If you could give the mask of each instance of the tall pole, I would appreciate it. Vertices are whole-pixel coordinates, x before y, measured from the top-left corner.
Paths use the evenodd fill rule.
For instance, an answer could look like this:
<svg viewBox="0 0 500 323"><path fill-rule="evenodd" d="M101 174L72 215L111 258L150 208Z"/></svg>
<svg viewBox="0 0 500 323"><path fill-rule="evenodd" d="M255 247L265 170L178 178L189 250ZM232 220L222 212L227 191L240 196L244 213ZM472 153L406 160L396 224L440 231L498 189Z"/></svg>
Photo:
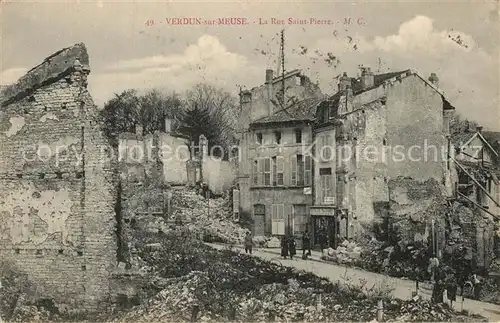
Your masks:
<svg viewBox="0 0 500 323"><path fill-rule="evenodd" d="M282 29L281 32L281 55L282 83L282 100L283 108L287 108L285 106L285 77L284 79L285 71L285 59L284 50L285 42L284 33L284 29Z"/></svg>

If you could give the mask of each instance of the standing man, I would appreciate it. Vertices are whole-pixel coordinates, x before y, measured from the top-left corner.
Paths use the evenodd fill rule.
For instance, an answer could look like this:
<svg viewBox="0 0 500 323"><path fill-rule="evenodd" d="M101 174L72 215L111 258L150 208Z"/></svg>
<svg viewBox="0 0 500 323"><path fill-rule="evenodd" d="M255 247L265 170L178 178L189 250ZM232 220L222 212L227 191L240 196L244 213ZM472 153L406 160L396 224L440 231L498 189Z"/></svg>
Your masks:
<svg viewBox="0 0 500 323"><path fill-rule="evenodd" d="M311 254L311 238L307 228L302 237L303 253L303 259L306 259L308 255L309 257ZM306 255L306 251L307 249L307 253Z"/></svg>
<svg viewBox="0 0 500 323"><path fill-rule="evenodd" d="M290 259L293 259L293 257L296 253L296 244L295 239L293 235L289 235L288 242Z"/></svg>
<svg viewBox="0 0 500 323"><path fill-rule="evenodd" d="M286 235L283 235L281 241L281 256L285 259L288 257L289 253L289 247L288 240Z"/></svg>
<svg viewBox="0 0 500 323"><path fill-rule="evenodd" d="M244 239L245 253L249 253L252 254L252 250L253 244L252 237L250 232L251 231L247 232L245 237Z"/></svg>

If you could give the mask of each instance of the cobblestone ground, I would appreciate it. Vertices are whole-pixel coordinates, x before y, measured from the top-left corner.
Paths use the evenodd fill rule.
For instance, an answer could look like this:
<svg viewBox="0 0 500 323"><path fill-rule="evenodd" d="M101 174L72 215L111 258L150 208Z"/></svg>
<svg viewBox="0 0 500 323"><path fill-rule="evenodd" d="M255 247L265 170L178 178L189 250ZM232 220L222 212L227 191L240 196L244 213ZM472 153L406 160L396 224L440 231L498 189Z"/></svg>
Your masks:
<svg viewBox="0 0 500 323"><path fill-rule="evenodd" d="M298 250L297 258L284 260L280 255L280 249L259 249L255 248L252 255L271 261L279 262L284 265L311 272L319 276L328 278L333 281L342 280L346 278L350 279L354 282L362 280L366 280L369 286L376 284L386 285L393 290L392 295L397 298L402 299L410 299L415 289L415 282L410 280L401 279L357 269L326 262L320 259L320 253L313 251L311 260L301 260L301 250ZM492 322L500 322L500 306L495 304L487 303L469 299L465 299L462 304L461 298L458 298L456 303L452 304L454 308L459 311L463 309L483 316L487 318ZM431 290L427 289L421 288L419 294L425 299L431 299ZM216 249L222 249L226 246L214 244L208 244ZM244 248L238 246L233 249L244 253Z"/></svg>

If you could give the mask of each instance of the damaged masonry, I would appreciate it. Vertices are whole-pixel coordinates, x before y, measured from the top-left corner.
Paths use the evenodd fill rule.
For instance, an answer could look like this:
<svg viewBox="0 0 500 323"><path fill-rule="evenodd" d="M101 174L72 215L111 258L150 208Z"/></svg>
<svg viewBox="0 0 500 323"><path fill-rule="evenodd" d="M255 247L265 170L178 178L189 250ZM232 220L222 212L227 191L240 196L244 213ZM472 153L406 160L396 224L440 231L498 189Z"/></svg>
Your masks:
<svg viewBox="0 0 500 323"><path fill-rule="evenodd" d="M456 276L468 274L483 277L497 288L499 267L500 169L497 133L485 133L481 127L456 134L450 130L455 108L440 89L437 74L425 77L413 70L377 74L365 67L358 78L342 74L334 95L328 96L300 70L263 71L263 85L239 92L241 113L236 120L234 139L238 148L228 159L212 158L206 135L188 136L173 125L175 116L162 115L162 131L145 131L147 124L135 123L135 132L122 132L112 139L106 134L104 119L86 87L91 64L85 45L80 43L56 52L12 84L0 89L0 260L4 296L16 296L12 306L1 301L0 316L19 321L31 314L50 320L76 315L103 315L103 319L117 321L197 320L324 321L347 320L444 321L485 318L459 314L438 299L419 295L419 283L439 286L437 275L429 265L435 259L447 267L458 262L467 270L454 268ZM311 261L319 263L332 280L336 267L332 262L363 268L366 276L383 274L417 280L415 294L410 297L377 294L370 288L317 277L321 270L298 271ZM411 159L395 159L392 147L415 147L424 144L436 148L431 159L425 149L412 151ZM368 159L364 153L368 146L383 154ZM167 160L168 147L180 153L175 160ZM302 259L292 259L295 249L304 250ZM498 303L500 294L492 292L488 301ZM254 256L238 254L241 245ZM269 261L283 255L282 265ZM483 294L465 296L482 300ZM136 158L138 152L149 158Z"/></svg>

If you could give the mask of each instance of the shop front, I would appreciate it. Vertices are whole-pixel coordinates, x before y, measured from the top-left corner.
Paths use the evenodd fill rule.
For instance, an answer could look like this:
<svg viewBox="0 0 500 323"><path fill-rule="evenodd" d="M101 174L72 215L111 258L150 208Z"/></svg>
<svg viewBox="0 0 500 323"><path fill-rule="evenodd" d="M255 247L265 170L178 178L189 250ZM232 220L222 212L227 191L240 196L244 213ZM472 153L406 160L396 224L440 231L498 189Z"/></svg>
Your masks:
<svg viewBox="0 0 500 323"><path fill-rule="evenodd" d="M339 242L340 229L338 217L336 208L332 206L313 206L310 210L311 218L313 229L313 234L314 248L317 249L332 247L332 248L336 248Z"/></svg>

